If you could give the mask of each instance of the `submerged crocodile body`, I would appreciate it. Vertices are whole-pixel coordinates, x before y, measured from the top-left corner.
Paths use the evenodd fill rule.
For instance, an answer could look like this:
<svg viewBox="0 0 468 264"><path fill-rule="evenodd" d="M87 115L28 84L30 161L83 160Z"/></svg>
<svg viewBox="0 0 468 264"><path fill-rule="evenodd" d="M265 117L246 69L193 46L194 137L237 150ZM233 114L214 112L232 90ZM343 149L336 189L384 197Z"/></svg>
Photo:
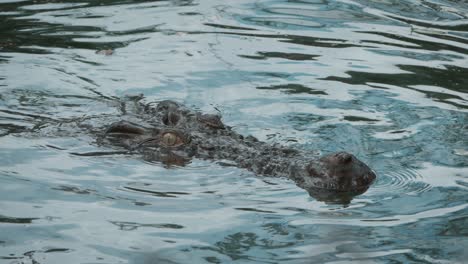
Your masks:
<svg viewBox="0 0 468 264"><path fill-rule="evenodd" d="M247 169L259 175L287 177L295 181L298 186L308 191L311 196L322 198L326 200L342 200L365 192L376 178L375 173L365 164L351 154L344 152L340 152L321 157L317 157L309 153L277 145L272 145L258 140L252 136L244 137L222 123L220 116L200 113L192 110L174 101L162 101L155 107L147 107L145 112L150 113L152 121L149 127L125 121L115 122L106 130L102 142L123 147L129 151L142 153L145 159L161 162L167 164L185 165L193 158L222 161L231 163L238 167Z"/></svg>

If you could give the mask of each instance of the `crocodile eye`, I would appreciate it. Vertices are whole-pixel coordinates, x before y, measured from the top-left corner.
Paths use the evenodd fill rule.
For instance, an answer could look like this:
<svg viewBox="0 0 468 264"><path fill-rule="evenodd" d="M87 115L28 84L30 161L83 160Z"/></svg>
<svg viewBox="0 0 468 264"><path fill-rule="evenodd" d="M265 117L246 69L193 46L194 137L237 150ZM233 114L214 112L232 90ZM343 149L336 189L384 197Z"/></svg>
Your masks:
<svg viewBox="0 0 468 264"><path fill-rule="evenodd" d="M164 134L163 133L161 141L164 145L172 147L180 146L180 145L184 144L184 143L183 139L174 133L170 132L168 132Z"/></svg>

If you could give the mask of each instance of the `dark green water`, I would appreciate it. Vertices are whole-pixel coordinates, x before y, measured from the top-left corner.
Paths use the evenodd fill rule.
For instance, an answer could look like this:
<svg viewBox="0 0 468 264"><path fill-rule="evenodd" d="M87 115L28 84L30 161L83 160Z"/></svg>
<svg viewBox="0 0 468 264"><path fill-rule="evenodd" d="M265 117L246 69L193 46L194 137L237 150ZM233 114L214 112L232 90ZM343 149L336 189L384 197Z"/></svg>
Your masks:
<svg viewBox="0 0 468 264"><path fill-rule="evenodd" d="M389 0L203 1L109 1L30 1L0 0L0 263L381 263L466 263L468 240L468 7L467 1L411 0L403 1ZM80 131L75 124L85 119L95 126L119 117L120 113L114 98L142 94L145 102L173 99L207 112L221 111L224 122L240 133L253 135L264 141L327 153L343 150L353 153L372 167L379 178L366 193L355 198L349 205L329 204L315 200L288 179L258 177L244 170L196 159L186 167L168 168L160 164L148 163L134 156L77 157L69 153L104 150L95 144L95 136ZM94 53L103 49L115 49L115 54L108 56Z"/></svg>

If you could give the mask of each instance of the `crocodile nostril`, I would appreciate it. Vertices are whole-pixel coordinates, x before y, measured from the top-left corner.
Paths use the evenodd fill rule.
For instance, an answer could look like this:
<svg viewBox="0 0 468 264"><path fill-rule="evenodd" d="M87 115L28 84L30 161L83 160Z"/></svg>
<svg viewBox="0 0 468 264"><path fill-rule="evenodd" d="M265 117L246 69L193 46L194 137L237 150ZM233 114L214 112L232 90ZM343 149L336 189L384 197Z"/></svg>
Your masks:
<svg viewBox="0 0 468 264"><path fill-rule="evenodd" d="M340 163L345 164L350 163L353 159L353 155L345 152L339 152L341 153L337 153L336 156Z"/></svg>

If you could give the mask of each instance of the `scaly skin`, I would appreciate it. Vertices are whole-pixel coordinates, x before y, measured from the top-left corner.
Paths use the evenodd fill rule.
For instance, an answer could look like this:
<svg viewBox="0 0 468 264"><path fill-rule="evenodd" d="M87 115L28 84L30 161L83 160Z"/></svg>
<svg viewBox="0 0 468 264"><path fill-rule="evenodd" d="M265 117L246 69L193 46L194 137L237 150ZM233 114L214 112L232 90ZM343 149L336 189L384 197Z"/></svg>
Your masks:
<svg viewBox="0 0 468 264"><path fill-rule="evenodd" d="M313 196L328 200L332 197L342 197L337 201L350 200L347 194L351 196L365 192L376 178L375 173L365 164L351 154L344 152L336 153L319 158L309 153L279 146L275 146L262 142L251 136L244 137L223 124L219 116L202 114L191 110L182 105L172 101L162 101L156 107L145 109L151 116L153 127L144 127L130 122L122 121L112 124L105 133L105 140L143 154L144 158L153 161L158 161L168 164L185 165L193 158L212 160L228 161L239 167L247 169L259 175L287 177L295 181L298 186L305 189Z"/></svg>

